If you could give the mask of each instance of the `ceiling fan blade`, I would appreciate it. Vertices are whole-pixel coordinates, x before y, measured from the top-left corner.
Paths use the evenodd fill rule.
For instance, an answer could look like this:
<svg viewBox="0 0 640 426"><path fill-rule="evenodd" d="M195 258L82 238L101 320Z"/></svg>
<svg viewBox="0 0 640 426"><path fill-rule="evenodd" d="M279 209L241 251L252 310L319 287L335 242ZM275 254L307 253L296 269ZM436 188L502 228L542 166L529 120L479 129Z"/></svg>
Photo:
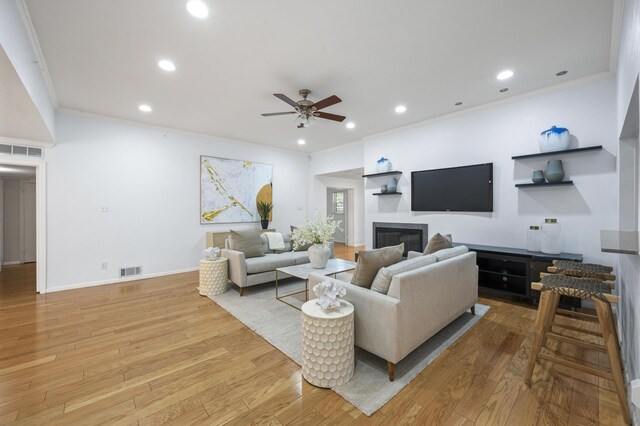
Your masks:
<svg viewBox="0 0 640 426"><path fill-rule="evenodd" d="M327 119L340 122L344 121L347 117L339 115L323 112L317 112L313 115L320 118Z"/></svg>
<svg viewBox="0 0 640 426"><path fill-rule="evenodd" d="M338 103L342 102L342 101L338 96L334 95L331 96L316 103L311 107L315 107L317 111L318 110L331 106Z"/></svg>
<svg viewBox="0 0 640 426"><path fill-rule="evenodd" d="M275 94L273 95L285 102L294 107L298 107L297 103L285 95L283 94Z"/></svg>
<svg viewBox="0 0 640 426"><path fill-rule="evenodd" d="M271 116L288 115L291 114L295 114L298 112L294 111L289 111L291 112L283 112L269 113L265 113L261 114L261 115L266 117Z"/></svg>

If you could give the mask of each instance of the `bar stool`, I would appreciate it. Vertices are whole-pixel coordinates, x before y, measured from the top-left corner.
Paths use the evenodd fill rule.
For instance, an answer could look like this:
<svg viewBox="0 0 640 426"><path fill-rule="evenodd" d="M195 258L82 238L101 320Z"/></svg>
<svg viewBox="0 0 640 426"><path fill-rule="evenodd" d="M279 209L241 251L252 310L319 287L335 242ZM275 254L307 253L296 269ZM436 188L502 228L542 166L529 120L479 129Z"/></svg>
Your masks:
<svg viewBox="0 0 640 426"><path fill-rule="evenodd" d="M532 283L531 289L541 292L539 305L534 330L534 336L524 383L529 385L538 358L613 381L619 398L624 421L630 425L631 419L627 398L617 333L611 303L618 303L618 297L611 294L613 282L595 278L582 278L574 276L582 274L595 277L599 274L611 274L612 268L604 267L608 272L604 272L599 268L592 268L588 264L579 267L575 265L565 265L554 262L554 266L549 268L550 274L542 273L540 282ZM580 317L597 319L602 334L595 334L604 340L604 345L595 344L558 333L552 330L553 325L579 332L594 335L594 333L574 327L560 325L554 322L561 295L590 299L595 305L597 316L567 311L562 313L576 314ZM580 364L560 357L541 352L542 347L548 338L607 353L612 371L607 371Z"/></svg>

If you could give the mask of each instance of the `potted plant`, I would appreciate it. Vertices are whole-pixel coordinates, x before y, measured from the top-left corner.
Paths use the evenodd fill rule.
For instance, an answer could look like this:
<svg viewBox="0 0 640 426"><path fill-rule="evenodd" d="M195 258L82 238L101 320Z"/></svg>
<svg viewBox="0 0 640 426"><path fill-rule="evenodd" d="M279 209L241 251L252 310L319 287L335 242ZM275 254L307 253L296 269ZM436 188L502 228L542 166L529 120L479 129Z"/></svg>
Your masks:
<svg viewBox="0 0 640 426"><path fill-rule="evenodd" d="M269 221L273 207L272 202L266 201L257 201L257 207L258 213L261 219L261 226L263 230L268 228Z"/></svg>
<svg viewBox="0 0 640 426"><path fill-rule="evenodd" d="M292 232L291 237L294 249L298 249L303 246L308 244L312 244L307 250L312 268L321 269L325 268L330 256L330 252L328 245L336 230L340 228L341 221L336 221L331 214L324 219L319 214L314 221L307 220L304 226L296 229Z"/></svg>

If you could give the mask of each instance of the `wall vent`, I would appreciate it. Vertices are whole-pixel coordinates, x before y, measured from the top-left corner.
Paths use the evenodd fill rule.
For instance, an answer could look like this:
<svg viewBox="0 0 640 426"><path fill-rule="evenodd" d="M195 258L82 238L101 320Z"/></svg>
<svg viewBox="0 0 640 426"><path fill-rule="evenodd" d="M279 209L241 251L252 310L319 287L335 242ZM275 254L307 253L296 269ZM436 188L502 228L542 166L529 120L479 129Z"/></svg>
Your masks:
<svg viewBox="0 0 640 426"><path fill-rule="evenodd" d="M140 266L136 266L132 267L128 267L122 268L120 270L120 278L126 277L130 276L141 275L142 267Z"/></svg>
<svg viewBox="0 0 640 426"><path fill-rule="evenodd" d="M0 144L0 154L11 155L25 156L32 157L37 157L41 158L43 156L43 152L42 148L31 147L15 145Z"/></svg>

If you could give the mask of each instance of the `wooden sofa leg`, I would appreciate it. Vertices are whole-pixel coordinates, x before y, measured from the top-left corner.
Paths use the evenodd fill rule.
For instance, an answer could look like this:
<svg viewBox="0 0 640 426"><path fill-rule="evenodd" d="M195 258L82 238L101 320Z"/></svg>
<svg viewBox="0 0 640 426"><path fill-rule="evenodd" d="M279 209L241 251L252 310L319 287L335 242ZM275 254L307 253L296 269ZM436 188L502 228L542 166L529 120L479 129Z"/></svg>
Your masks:
<svg viewBox="0 0 640 426"><path fill-rule="evenodd" d="M389 377L389 381L393 382L395 379L395 364L390 362L387 362L388 372Z"/></svg>
<svg viewBox="0 0 640 426"><path fill-rule="evenodd" d="M244 289L244 287L240 287L240 297L244 296L243 295Z"/></svg>
<svg viewBox="0 0 640 426"><path fill-rule="evenodd" d="M473 305L470 309L472 315L476 315L475 305Z"/></svg>

